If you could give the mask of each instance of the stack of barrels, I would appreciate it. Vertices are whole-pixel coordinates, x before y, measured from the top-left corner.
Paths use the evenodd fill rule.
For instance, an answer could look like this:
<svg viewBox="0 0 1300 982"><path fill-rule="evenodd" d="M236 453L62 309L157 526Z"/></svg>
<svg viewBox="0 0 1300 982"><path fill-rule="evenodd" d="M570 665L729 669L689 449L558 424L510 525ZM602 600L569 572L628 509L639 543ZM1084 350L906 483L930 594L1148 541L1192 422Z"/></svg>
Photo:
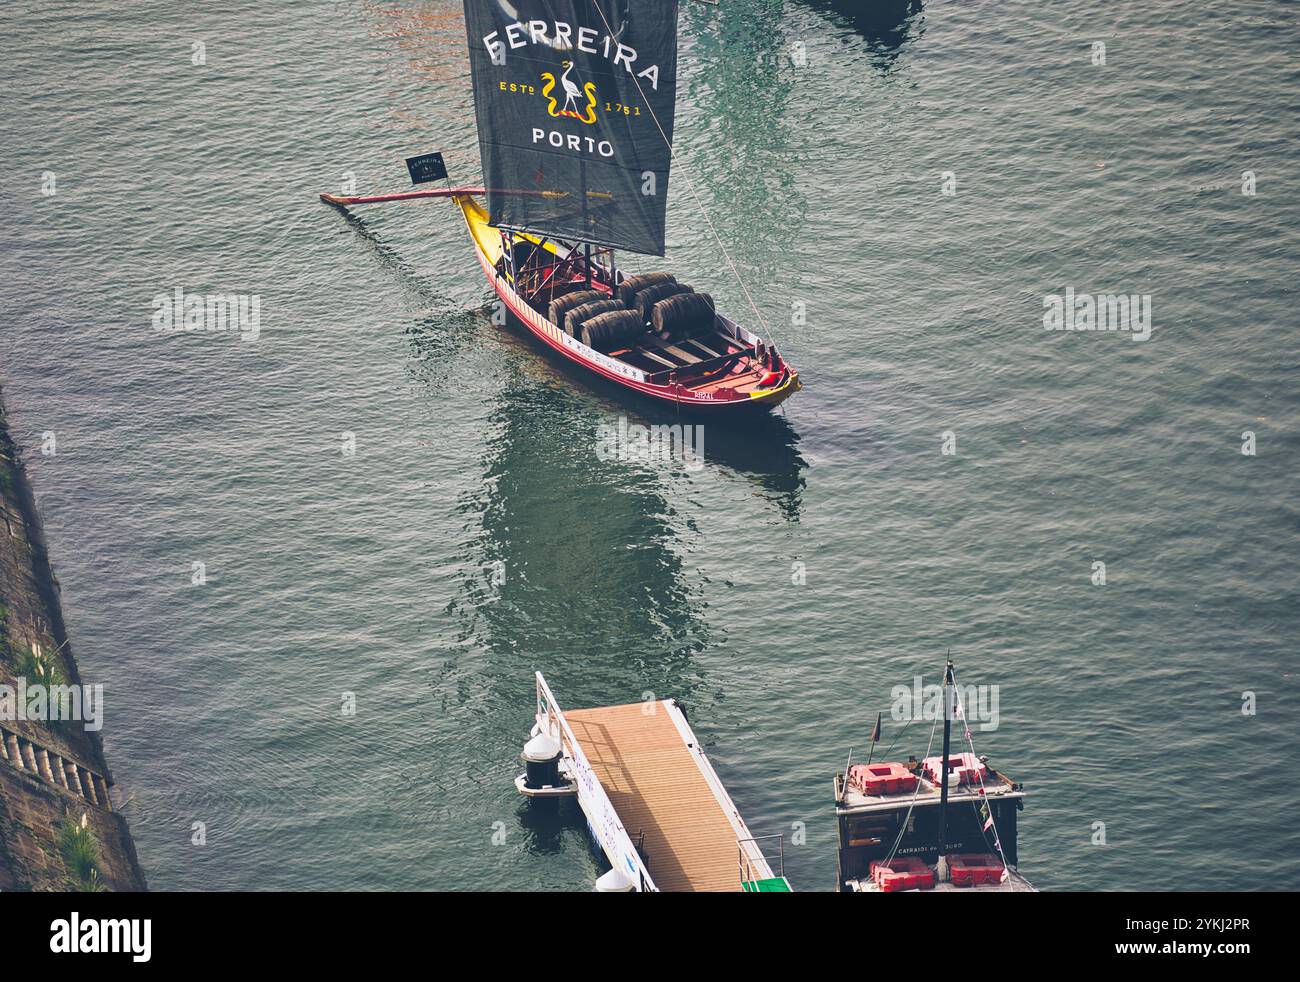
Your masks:
<svg viewBox="0 0 1300 982"><path fill-rule="evenodd" d="M618 288L620 298L629 308L635 308L649 328L663 340L675 340L693 336L710 330L714 327L715 315L713 299L708 293L696 293L690 285L678 283L672 273L651 273L631 277L623 281Z"/></svg>
<svg viewBox="0 0 1300 982"><path fill-rule="evenodd" d="M709 294L695 292L691 286L678 283L672 273L649 273L626 278L618 285L612 297L598 291L579 289L552 300L549 310L550 320L559 328L595 350L607 352L631 345L640 336L650 329L663 340L674 340L693 336L711 330L716 322L713 301Z"/></svg>

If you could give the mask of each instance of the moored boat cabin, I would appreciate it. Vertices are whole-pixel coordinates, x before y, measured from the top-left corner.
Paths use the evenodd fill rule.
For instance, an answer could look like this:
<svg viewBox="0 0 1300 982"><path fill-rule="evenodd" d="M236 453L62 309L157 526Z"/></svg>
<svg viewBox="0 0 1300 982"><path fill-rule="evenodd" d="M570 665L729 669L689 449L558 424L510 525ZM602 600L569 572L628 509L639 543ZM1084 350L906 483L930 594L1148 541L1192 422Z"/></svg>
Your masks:
<svg viewBox="0 0 1300 982"><path fill-rule="evenodd" d="M841 892L895 892L907 890L1030 892L1034 889L1017 871L1017 812L1023 809L1024 792L1021 785L987 765L987 757L962 752L948 757L948 794L945 808L941 806L942 757L853 765L835 776L834 784L838 835L837 889ZM946 827L942 860L939 847L941 819Z"/></svg>

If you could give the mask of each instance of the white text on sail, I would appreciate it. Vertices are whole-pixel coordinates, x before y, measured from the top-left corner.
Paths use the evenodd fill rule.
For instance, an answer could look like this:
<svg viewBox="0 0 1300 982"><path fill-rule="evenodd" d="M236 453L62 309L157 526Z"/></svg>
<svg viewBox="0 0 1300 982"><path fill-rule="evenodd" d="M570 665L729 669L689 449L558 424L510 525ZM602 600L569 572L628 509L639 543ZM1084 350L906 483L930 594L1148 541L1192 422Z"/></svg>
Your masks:
<svg viewBox="0 0 1300 982"><path fill-rule="evenodd" d="M526 25L518 22L504 27L505 41L499 37L501 32L495 30L484 38L485 46L494 63L499 63L507 45L512 49L524 48L528 43L542 44L561 49L576 48L577 51L601 56L611 60L615 66L622 64L629 73L649 81L653 90L657 90L659 66L654 65L634 73L633 65L638 57L637 50L618 42L608 35L601 36L594 28L577 27L575 42L573 26L565 22L550 23L539 20L529 20Z"/></svg>

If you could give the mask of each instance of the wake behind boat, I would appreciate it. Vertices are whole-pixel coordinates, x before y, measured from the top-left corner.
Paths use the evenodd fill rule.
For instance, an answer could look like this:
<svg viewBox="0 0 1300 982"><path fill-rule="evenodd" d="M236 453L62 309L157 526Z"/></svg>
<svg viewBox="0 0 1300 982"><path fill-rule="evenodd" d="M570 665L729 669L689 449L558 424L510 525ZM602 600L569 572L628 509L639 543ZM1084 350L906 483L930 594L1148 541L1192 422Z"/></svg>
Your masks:
<svg viewBox="0 0 1300 982"><path fill-rule="evenodd" d="M798 374L771 343L717 311L712 296L666 271L631 275L616 266L615 248L663 257L667 186L673 160L672 131L676 107L677 0L519 0L464 0L485 188L448 188L366 196L320 195L322 201L339 207L426 198L450 197L463 215L481 267L505 308L549 349L610 382L662 403L715 416L775 407L803 387ZM440 153L407 159L413 183L447 178ZM736 269L719 240L727 265Z"/></svg>

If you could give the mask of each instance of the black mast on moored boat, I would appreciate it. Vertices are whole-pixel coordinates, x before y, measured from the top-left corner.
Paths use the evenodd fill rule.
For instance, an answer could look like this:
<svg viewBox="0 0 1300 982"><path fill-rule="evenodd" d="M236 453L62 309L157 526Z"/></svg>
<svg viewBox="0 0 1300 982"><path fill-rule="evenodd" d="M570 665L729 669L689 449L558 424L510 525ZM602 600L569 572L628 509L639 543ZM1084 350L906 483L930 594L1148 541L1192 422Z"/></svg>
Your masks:
<svg viewBox="0 0 1300 982"><path fill-rule="evenodd" d="M939 818L938 829L938 856L937 860L938 878L941 882L947 879L945 855L946 843L946 814L949 786L949 764L952 705L953 664L949 658L946 664L943 686L944 731L943 736Z"/></svg>

